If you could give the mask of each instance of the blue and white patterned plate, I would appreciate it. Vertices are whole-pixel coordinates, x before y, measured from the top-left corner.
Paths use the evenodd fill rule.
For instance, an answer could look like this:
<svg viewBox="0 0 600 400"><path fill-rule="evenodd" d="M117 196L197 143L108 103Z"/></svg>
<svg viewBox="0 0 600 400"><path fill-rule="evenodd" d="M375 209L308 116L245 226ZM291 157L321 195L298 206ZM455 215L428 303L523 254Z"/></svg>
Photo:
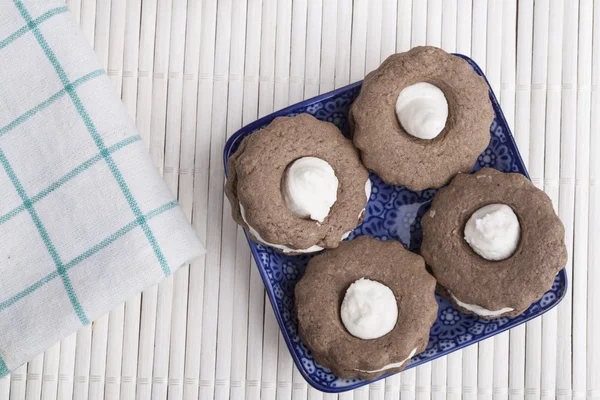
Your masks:
<svg viewBox="0 0 600 400"><path fill-rule="evenodd" d="M357 388L372 382L355 379L347 380L339 378L315 362L309 349L303 344L298 335L296 316L294 312L294 286L303 274L310 255L290 256L283 255L265 246L249 241L250 246L263 280L277 320L296 365L309 384L323 392L341 392ZM430 332L430 340L426 350L412 359L407 369L427 362L517 326L548 311L560 302L566 291L567 281L564 268L557 276L551 289L519 317L485 320L458 312L446 299L436 295L439 306L438 317ZM418 252L422 239L421 218L427 210L437 190L431 189L418 192L411 191L403 187L387 185L377 175L370 175L373 186L363 223L354 230L348 240L361 235L367 235L383 240L398 240L408 249ZM276 117L308 113L321 120L332 122L341 129L345 135L349 135L348 112L351 104L359 93L362 81L302 102L267 116L241 129L228 140L224 153L225 165L230 155L234 153L244 137L266 126ZM528 175L502 111L490 86L490 96L495 113L495 118L490 128L491 140L489 147L480 155L473 171L487 166L506 172L517 172ZM460 56L468 61L476 73L485 77L477 65L468 57Z"/></svg>

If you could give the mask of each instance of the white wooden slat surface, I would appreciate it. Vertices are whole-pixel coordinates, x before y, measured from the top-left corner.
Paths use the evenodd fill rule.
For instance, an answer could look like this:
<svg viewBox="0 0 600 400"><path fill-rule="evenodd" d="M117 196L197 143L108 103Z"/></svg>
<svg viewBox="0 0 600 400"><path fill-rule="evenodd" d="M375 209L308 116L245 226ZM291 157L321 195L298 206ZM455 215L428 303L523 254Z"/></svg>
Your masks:
<svg viewBox="0 0 600 400"><path fill-rule="evenodd" d="M600 294L600 258L597 246L600 218L600 94L600 3L588 0L247 0L66 0L137 125L153 159L208 249L207 255L158 285L135 297L0 380L0 399L210 399L420 399L600 399ZM565 299L556 309L518 328L425 365L353 392L337 395L323 394L308 386L291 360L241 229L234 224L223 192L224 174L221 156L225 140L242 126L280 108L361 79L389 55L425 43L472 56L484 70L501 103L534 183L549 194L566 227L569 286Z"/></svg>
<svg viewBox="0 0 600 400"><path fill-rule="evenodd" d="M122 99L130 115L135 116L137 105L138 71L141 15L141 0L128 0L126 7L126 20L124 36L124 44L122 89ZM141 295L137 295L127 301L125 305L123 331L123 340L120 387L120 394L122 398L131 398L135 395L136 383L140 323Z"/></svg>
<svg viewBox="0 0 600 400"><path fill-rule="evenodd" d="M596 157L591 157L590 172L590 195L589 236L588 243L590 247L588 270L588 310L587 331L588 347L587 351L591 354L598 354L600 347L598 342L594 340L594 329L600 329L600 298L594 289L595 285L600 284L599 254L594 241L599 239L595 227L600 225L600 211L598 207L600 200L598 193L598 186L600 175L600 160ZM595 154L599 147L597 133L600 129L600 115L596 112L600 107L600 93L598 89L600 81L600 49L594 44L593 53L592 76L592 95L591 104L592 116L590 132L591 139L590 144L590 155ZM600 361L597 357L587 359L587 369L588 388L587 397L600 397L600 383L597 378L600 374ZM595 7L593 23L596 27L600 22L600 7ZM594 29L593 43L600 43L600 29Z"/></svg>

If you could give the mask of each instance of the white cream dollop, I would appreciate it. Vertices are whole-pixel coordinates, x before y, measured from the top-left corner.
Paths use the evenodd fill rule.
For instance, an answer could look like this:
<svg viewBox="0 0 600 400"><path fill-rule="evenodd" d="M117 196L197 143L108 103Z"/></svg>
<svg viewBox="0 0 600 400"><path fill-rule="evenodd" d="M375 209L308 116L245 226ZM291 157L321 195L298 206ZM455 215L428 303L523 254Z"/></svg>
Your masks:
<svg viewBox="0 0 600 400"><path fill-rule="evenodd" d="M341 317L343 324L350 334L361 339L375 339L383 336L390 332L394 327L396 323L398 314L398 310L395 296L390 288L378 282L369 279L361 278L350 285L345 294L341 307Z"/></svg>
<svg viewBox="0 0 600 400"><path fill-rule="evenodd" d="M414 348L406 359L396 363L392 363L384 366L383 367L376 370L359 370L361 369L355 370L361 372L372 373L379 372L390 369L395 368L401 367L405 362L409 360L415 355L417 348Z"/></svg>
<svg viewBox="0 0 600 400"><path fill-rule="evenodd" d="M338 180L333 169L330 164L323 160L315 157L302 157L291 163L286 170L282 187L282 194L286 205L294 215L300 218L309 218L322 223L329 213L330 210L337 198Z"/></svg>
<svg viewBox="0 0 600 400"><path fill-rule="evenodd" d="M518 246L520 235L520 225L517 217L511 207L504 204L491 204L480 208L474 212L465 225L464 234L464 239L471 247L475 252L485 259L494 261L506 259L512 255Z"/></svg>
<svg viewBox="0 0 600 400"><path fill-rule="evenodd" d="M419 82L404 88L398 96L395 109L398 120L406 132L415 137L422 139L435 139L445 127L448 115L448 104L443 92L438 87L426 82Z"/></svg>
<svg viewBox="0 0 600 400"><path fill-rule="evenodd" d="M481 306L462 302L451 293L449 293L452 298L459 306L468 310L480 316L487 317L496 317L512 311L515 309L508 307L497 310L488 310Z"/></svg>
<svg viewBox="0 0 600 400"><path fill-rule="evenodd" d="M256 240L265 245L279 249L285 253L311 253L323 250L323 247L318 246L314 245L306 249L294 249L284 245L271 243L263 239L260 235L248 222L245 214L245 210L241 203L239 203L240 211L241 216L244 221L248 227L249 231Z"/></svg>

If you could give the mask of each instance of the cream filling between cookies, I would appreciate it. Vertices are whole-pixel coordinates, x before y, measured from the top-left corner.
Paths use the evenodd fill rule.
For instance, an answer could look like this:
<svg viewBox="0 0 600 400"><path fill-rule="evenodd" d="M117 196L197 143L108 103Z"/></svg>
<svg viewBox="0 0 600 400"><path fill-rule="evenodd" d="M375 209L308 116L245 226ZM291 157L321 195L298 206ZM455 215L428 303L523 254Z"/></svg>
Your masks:
<svg viewBox="0 0 600 400"><path fill-rule="evenodd" d="M295 249L284 245L271 243L263 239L261 236L248 222L245 215L245 210L242 204L238 202L240 209L240 213L242 218L248 227L248 229L254 238L261 243L265 245L273 247L281 250L285 253L310 253L317 252L323 250L323 247L318 246L314 245L306 249ZM368 202L370 198L371 193L372 189L372 183L368 177L365 186L365 194ZM352 231L348 231L342 235L341 241L345 239L350 235ZM366 208L363 208L359 214L358 219L359 221L364 211L365 213Z"/></svg>
<svg viewBox="0 0 600 400"><path fill-rule="evenodd" d="M456 298L449 290L448 292L453 300L461 307L470 311L480 316L487 317L495 317L515 310L509 307L506 307L499 310L494 310L494 311L486 309L478 305L476 305L465 303Z"/></svg>
<svg viewBox="0 0 600 400"><path fill-rule="evenodd" d="M260 235L248 222L245 216L245 212L244 208L241 203L239 203L240 213L250 232L255 239L261 243L281 250L285 253L311 253L323 250L321 246L314 245L306 249L294 249L284 245L271 243L263 239Z"/></svg>
<svg viewBox="0 0 600 400"><path fill-rule="evenodd" d="M367 370L355 369L355 371L358 371L368 373L375 373L387 370L389 369L398 368L400 367L414 356L418 348L414 348L411 352L409 356L405 359L399 362L395 363L388 364L381 368L376 370Z"/></svg>
<svg viewBox="0 0 600 400"><path fill-rule="evenodd" d="M398 96L395 109L398 120L406 132L417 138L428 140L433 139L439 135L445 127L448 115L448 104L443 92L438 87L426 82L418 82L404 88Z"/></svg>

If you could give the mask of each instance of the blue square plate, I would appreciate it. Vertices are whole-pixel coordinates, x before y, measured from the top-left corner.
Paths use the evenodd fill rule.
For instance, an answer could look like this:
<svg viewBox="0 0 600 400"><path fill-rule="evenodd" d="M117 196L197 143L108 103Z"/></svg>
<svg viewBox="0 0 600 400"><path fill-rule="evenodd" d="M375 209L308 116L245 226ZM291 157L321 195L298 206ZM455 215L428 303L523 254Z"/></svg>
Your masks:
<svg viewBox="0 0 600 400"><path fill-rule="evenodd" d="M248 240L263 280L277 320L295 363L307 382L320 391L336 393L354 389L372 382L355 379L347 380L336 377L330 371L315 362L309 350L298 337L297 320L294 311L294 286L303 274L307 263L311 256L286 256ZM546 312L559 303L566 291L567 280L564 268L557 276L551 289L525 312L517 317L486 320L459 312L445 299L436 295L439 306L438 317L430 332L430 340L426 350L412 359L407 369L427 362L510 329ZM420 247L422 236L420 220L429 207L437 189L430 189L418 192L411 191L403 187L387 185L377 176L371 173L372 193L367 205L364 221L353 231L348 240L361 235L368 235L381 240L399 240L408 249L417 252ZM353 84L302 102L267 116L241 129L228 140L224 152L224 163L237 149L243 138L264 127L277 117L308 113L321 120L332 122L347 136L349 135L348 112L351 104L359 94L362 82ZM490 97L495 113L495 118L490 128L491 140L489 146L479 157L473 171L488 166L504 172L517 172L528 175L502 111L490 86ZM477 74L485 77L479 67L469 57L458 55L466 60Z"/></svg>

